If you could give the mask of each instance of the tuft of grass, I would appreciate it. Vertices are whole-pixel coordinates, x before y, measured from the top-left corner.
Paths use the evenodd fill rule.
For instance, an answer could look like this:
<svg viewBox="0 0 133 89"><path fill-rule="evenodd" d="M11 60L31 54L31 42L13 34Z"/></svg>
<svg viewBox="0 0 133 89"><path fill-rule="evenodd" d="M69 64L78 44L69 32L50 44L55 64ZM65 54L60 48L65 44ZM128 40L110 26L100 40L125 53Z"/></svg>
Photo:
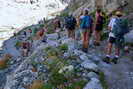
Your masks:
<svg viewBox="0 0 133 89"><path fill-rule="evenodd" d="M8 64L10 60L12 57L10 54L5 54L2 60L0 60L0 69L4 69L8 67Z"/></svg>
<svg viewBox="0 0 133 89"><path fill-rule="evenodd" d="M53 89L54 88L52 84L48 83L46 85L45 83L42 89Z"/></svg>
<svg viewBox="0 0 133 89"><path fill-rule="evenodd" d="M16 49L17 48L21 47L22 43L19 41L17 41L15 45Z"/></svg>
<svg viewBox="0 0 133 89"><path fill-rule="evenodd" d="M108 89L108 85L105 79L105 76L103 72L100 72L99 74L99 78L102 85L103 89Z"/></svg>
<svg viewBox="0 0 133 89"><path fill-rule="evenodd" d="M67 44L63 44L59 46L59 50L63 51L64 52L68 50L68 45Z"/></svg>
<svg viewBox="0 0 133 89"><path fill-rule="evenodd" d="M52 74L49 81L54 87L56 87L65 83L66 81L67 83L67 78L62 74L60 74L56 72L55 74L55 72L53 73Z"/></svg>
<svg viewBox="0 0 133 89"><path fill-rule="evenodd" d="M29 89L43 89L44 84L43 83L41 80L37 80L33 81L34 82L30 85Z"/></svg>
<svg viewBox="0 0 133 89"><path fill-rule="evenodd" d="M3 69L7 68L7 61L3 60L0 60L0 69Z"/></svg>

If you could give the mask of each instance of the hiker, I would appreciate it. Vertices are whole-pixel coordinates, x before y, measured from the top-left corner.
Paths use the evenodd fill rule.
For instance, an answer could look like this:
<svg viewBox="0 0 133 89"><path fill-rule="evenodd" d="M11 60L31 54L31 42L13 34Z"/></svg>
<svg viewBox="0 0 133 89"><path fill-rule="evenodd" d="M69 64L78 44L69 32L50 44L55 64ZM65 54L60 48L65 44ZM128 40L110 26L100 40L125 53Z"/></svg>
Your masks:
<svg viewBox="0 0 133 89"><path fill-rule="evenodd" d="M22 43L22 55L25 57L27 57L29 53L31 46L31 44L29 42L25 41L23 42Z"/></svg>
<svg viewBox="0 0 133 89"><path fill-rule="evenodd" d="M107 49L107 54L105 59L103 60L107 63L110 63L111 61L116 64L117 64L118 59L120 55L120 49L123 48L124 40L124 36L128 31L128 24L127 20L123 17L123 15L121 11L116 11L116 16L112 18L108 26L108 28L110 31L109 35L109 39ZM115 44L115 58L114 56L113 60L110 60L112 48L113 44Z"/></svg>
<svg viewBox="0 0 133 89"><path fill-rule="evenodd" d="M94 45L99 46L100 44L101 37L101 33L103 28L104 18L102 15L101 9L97 9L95 17L96 21L95 19L95 24L94 28L95 34L94 32L95 36L95 40Z"/></svg>
<svg viewBox="0 0 133 89"><path fill-rule="evenodd" d="M44 33L42 37L42 42L47 42L47 38L46 34L47 30L48 29L44 28L43 27Z"/></svg>
<svg viewBox="0 0 133 89"><path fill-rule="evenodd" d="M83 38L82 36L83 44L83 49L81 49L85 52L88 52L89 41L90 37L88 36L90 36L90 32L92 23L92 18L89 14L88 10L85 10L83 15L80 19L80 28L82 32L82 34Z"/></svg>
<svg viewBox="0 0 133 89"><path fill-rule="evenodd" d="M43 28L41 28L38 32L37 30L36 36L38 40L39 38L39 40L43 37L44 33L45 32Z"/></svg>
<svg viewBox="0 0 133 89"><path fill-rule="evenodd" d="M58 38L60 38L61 25L61 23L59 19L57 19L59 18L55 19L53 23L54 25L55 32L58 34Z"/></svg>
<svg viewBox="0 0 133 89"><path fill-rule="evenodd" d="M26 31L23 32L24 37L28 36L27 35Z"/></svg>
<svg viewBox="0 0 133 89"><path fill-rule="evenodd" d="M65 18L65 27L67 30L68 34L68 38L76 39L75 38L75 32L76 22L77 24L75 17L70 13L68 17Z"/></svg>

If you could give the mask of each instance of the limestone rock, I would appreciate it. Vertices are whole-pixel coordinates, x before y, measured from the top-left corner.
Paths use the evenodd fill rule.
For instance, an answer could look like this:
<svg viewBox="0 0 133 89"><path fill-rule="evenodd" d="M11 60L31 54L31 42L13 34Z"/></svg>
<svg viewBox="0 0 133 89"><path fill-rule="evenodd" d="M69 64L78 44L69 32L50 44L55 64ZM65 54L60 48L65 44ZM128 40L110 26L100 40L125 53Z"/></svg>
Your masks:
<svg viewBox="0 0 133 89"><path fill-rule="evenodd" d="M92 80L82 89L103 89L101 85L99 80L95 78L90 79Z"/></svg>

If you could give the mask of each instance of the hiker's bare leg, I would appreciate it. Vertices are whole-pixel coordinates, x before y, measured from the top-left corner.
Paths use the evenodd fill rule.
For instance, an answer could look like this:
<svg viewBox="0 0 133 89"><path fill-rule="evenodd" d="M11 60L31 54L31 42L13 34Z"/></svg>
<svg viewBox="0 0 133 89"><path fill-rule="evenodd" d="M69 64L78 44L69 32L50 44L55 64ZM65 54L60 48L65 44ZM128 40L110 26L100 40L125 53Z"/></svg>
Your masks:
<svg viewBox="0 0 133 89"><path fill-rule="evenodd" d="M95 31L95 39L96 43L99 43L100 41L100 32L96 30Z"/></svg>
<svg viewBox="0 0 133 89"><path fill-rule="evenodd" d="M98 31L98 43L100 43L101 39L101 31Z"/></svg>
<svg viewBox="0 0 133 89"><path fill-rule="evenodd" d="M112 49L113 44L112 43L108 43L107 51L107 55L111 55Z"/></svg>
<svg viewBox="0 0 133 89"><path fill-rule="evenodd" d="M115 56L119 57L120 55L120 50L117 46L115 49Z"/></svg>
<svg viewBox="0 0 133 89"><path fill-rule="evenodd" d="M68 31L68 38L72 37L70 35L70 30L68 29L67 33Z"/></svg>
<svg viewBox="0 0 133 89"><path fill-rule="evenodd" d="M72 39L75 39L75 30L72 30Z"/></svg>
<svg viewBox="0 0 133 89"><path fill-rule="evenodd" d="M83 48L88 48L89 40L89 32L87 31L83 33Z"/></svg>

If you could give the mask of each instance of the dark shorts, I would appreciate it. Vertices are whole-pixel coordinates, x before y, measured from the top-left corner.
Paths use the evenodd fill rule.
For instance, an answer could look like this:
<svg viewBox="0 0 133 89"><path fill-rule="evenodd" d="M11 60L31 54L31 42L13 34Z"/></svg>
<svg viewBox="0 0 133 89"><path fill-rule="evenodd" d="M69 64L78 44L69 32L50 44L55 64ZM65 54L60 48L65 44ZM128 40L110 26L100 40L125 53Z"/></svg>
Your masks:
<svg viewBox="0 0 133 89"><path fill-rule="evenodd" d="M114 44L116 44L114 45L118 48L123 48L124 46L124 38L122 39L117 39L113 37L109 37L109 43Z"/></svg>
<svg viewBox="0 0 133 89"><path fill-rule="evenodd" d="M113 44L116 42L116 38L112 37L109 37L109 42Z"/></svg>
<svg viewBox="0 0 133 89"><path fill-rule="evenodd" d="M102 31L103 29L103 25L101 24L96 24L96 26L95 30L98 31Z"/></svg>

